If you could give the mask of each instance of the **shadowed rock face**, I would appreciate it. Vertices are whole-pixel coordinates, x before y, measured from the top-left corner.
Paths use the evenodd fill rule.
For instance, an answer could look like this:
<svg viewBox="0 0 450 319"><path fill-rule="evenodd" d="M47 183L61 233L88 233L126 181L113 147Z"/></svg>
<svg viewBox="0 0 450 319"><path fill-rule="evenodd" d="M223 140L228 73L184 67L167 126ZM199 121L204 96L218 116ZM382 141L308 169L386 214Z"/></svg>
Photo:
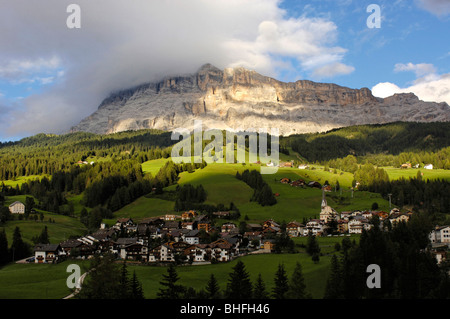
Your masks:
<svg viewBox="0 0 450 319"><path fill-rule="evenodd" d="M332 84L302 80L292 83L285 83L243 68L238 68L221 70L207 63L195 74L183 76L169 77L157 83L149 83L113 94L103 101L97 111L72 128L71 131L87 131L101 134L148 128L171 130L178 128L193 129L194 120L201 120L204 129L211 128L223 129L278 128L281 135L327 131L334 128L360 124L377 124L398 121L408 121L425 122L450 120L450 109L447 103L422 102L413 94L399 94L383 99L374 97L368 88L352 89Z"/></svg>

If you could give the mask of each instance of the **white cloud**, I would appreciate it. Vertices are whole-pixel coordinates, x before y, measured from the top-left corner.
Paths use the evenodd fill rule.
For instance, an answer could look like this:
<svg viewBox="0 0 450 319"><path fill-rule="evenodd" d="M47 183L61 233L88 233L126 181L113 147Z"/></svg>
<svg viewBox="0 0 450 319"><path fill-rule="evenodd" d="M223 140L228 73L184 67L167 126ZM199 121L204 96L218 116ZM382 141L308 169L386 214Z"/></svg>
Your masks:
<svg viewBox="0 0 450 319"><path fill-rule="evenodd" d="M383 98L390 96L396 93L408 93L412 92L419 97L419 99L426 101L439 102L445 102L450 105L450 74L445 74L440 76L435 76L431 79L427 80L423 80L412 85L408 87L402 88L390 82L380 83L374 86L372 90L373 95Z"/></svg>
<svg viewBox="0 0 450 319"><path fill-rule="evenodd" d="M61 63L60 58L53 56L48 58L27 59L19 60L15 59L9 60L4 60L0 65L0 78L13 82L20 83L26 82L31 80L30 77L38 73L47 72L52 71L60 67Z"/></svg>
<svg viewBox="0 0 450 319"><path fill-rule="evenodd" d="M418 77L422 77L428 75L436 73L436 69L433 64L422 63L418 64L409 63L405 64L399 63L395 65L394 71L397 72L410 71L415 72L417 78Z"/></svg>
<svg viewBox="0 0 450 319"><path fill-rule="evenodd" d="M445 16L449 14L450 14L450 1L446 0L416 0L419 6L428 11L438 16Z"/></svg>
<svg viewBox="0 0 450 319"><path fill-rule="evenodd" d="M0 32L0 62L0 77L16 80L27 79L49 84L40 96L30 96L22 100L22 107L11 114L15 119L14 125L6 129L11 134L45 132L61 132L93 112L102 100L112 91L159 79L163 76L195 72L204 63L211 63L220 68L241 65L271 76L276 76L280 67L287 66L294 60L303 68L303 73L330 76L336 74L346 74L353 69L342 63L346 50L336 45L338 32L335 24L327 19L302 17L295 19L286 17L286 12L279 8L279 0L218 0L214 1L194 0L149 1L139 0L76 0L81 8L81 29L67 29L66 24L68 0L12 1L0 0L5 3L0 11L0 28L9 32ZM56 81L60 72L64 72L64 81ZM42 70L53 70L49 74ZM4 124L13 122L4 120Z"/></svg>
<svg viewBox="0 0 450 319"><path fill-rule="evenodd" d="M373 95L383 98L390 96L396 93L413 93L421 99L421 100L435 102L445 102L450 104L450 74L446 74L440 75L436 73L436 67L432 64L423 63L417 64L409 63L405 64L399 63L394 66L394 72L412 71L416 74L416 78L411 85L404 88L402 88L393 83L387 82L377 84L372 89Z"/></svg>
<svg viewBox="0 0 450 319"><path fill-rule="evenodd" d="M325 78L338 75L344 75L352 73L355 69L354 67L339 63L335 63L326 65L317 69L313 72L313 77L316 78Z"/></svg>

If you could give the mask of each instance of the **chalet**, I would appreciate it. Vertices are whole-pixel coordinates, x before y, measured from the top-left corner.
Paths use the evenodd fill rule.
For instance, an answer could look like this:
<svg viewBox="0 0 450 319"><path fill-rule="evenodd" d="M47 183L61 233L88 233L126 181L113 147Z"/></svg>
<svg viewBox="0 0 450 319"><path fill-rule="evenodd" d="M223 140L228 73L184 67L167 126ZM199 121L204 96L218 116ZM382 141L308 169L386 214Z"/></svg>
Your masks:
<svg viewBox="0 0 450 319"><path fill-rule="evenodd" d="M193 221L195 222L182 222L181 224L181 228L184 229L193 230L197 228L197 222Z"/></svg>
<svg viewBox="0 0 450 319"><path fill-rule="evenodd" d="M298 237L302 235L303 233L303 231L304 225L298 222L294 221L292 221L286 225L286 231L290 237Z"/></svg>
<svg viewBox="0 0 450 319"><path fill-rule="evenodd" d="M450 243L450 226L436 226L434 230L431 232L429 236L431 243Z"/></svg>
<svg viewBox="0 0 450 319"><path fill-rule="evenodd" d="M212 226L207 216L208 215L199 215L195 220L196 224L196 228L200 230L204 229L207 233L211 231L212 231Z"/></svg>
<svg viewBox="0 0 450 319"><path fill-rule="evenodd" d="M173 214L167 214L164 216L164 220L167 221L175 221L173 220L177 219L177 215Z"/></svg>
<svg viewBox="0 0 450 319"><path fill-rule="evenodd" d="M12 214L24 214L25 212L25 206L22 202L18 201L16 201L9 205L9 210L11 213Z"/></svg>
<svg viewBox="0 0 450 319"><path fill-rule="evenodd" d="M233 229L237 228L237 225L234 223L225 223L223 224L222 224L221 228L221 232L223 233L227 233L231 231Z"/></svg>
<svg viewBox="0 0 450 319"><path fill-rule="evenodd" d="M71 255L71 251L75 249L75 250L79 251L80 246L83 245L82 242L81 242L76 239L69 239L65 241L60 243L60 245L62 249L62 255L69 256Z"/></svg>
<svg viewBox="0 0 450 319"><path fill-rule="evenodd" d="M237 245L233 244L228 241L224 239L220 239L208 245L211 249L211 258L220 261L224 262L225 261L230 261L233 257L238 255L239 251Z"/></svg>
<svg viewBox="0 0 450 319"><path fill-rule="evenodd" d="M168 240L176 242L184 240L183 239L184 235L191 231L189 230L182 230L176 229L172 229L168 232L167 232L166 236L168 239Z"/></svg>
<svg viewBox="0 0 450 319"><path fill-rule="evenodd" d="M249 232L245 232L243 235L244 238L248 238L250 242L251 241L255 239L261 239L262 235L262 232L260 231L247 231Z"/></svg>
<svg viewBox="0 0 450 319"><path fill-rule="evenodd" d="M325 185L323 188L325 192L331 192L332 191L332 187L329 185Z"/></svg>
<svg viewBox="0 0 450 319"><path fill-rule="evenodd" d="M346 220L348 221L352 215L352 212L345 211L347 212L341 212L340 217L342 220Z"/></svg>
<svg viewBox="0 0 450 319"><path fill-rule="evenodd" d="M39 244L34 247L35 258L35 263L57 263L60 259L62 255L63 251L60 245L58 244Z"/></svg>
<svg viewBox="0 0 450 319"><path fill-rule="evenodd" d="M306 236L310 235L311 234L317 236L315 235L320 235L323 231L323 225L321 221L316 219L312 219L306 224L303 230L303 235Z"/></svg>
<svg viewBox="0 0 450 319"><path fill-rule="evenodd" d="M184 242L185 242L191 245L199 244L199 230L192 230L190 231L184 235Z"/></svg>
<svg viewBox="0 0 450 319"><path fill-rule="evenodd" d="M279 230L280 225L277 223L272 219L265 221L262 226L263 229L270 228L278 228Z"/></svg>
<svg viewBox="0 0 450 319"><path fill-rule="evenodd" d="M283 164L282 162L280 166L283 167L293 167L293 163L291 162L284 162Z"/></svg>
<svg viewBox="0 0 450 319"><path fill-rule="evenodd" d="M140 260L146 262L148 259L148 247L138 242L133 242L135 243L127 244L120 248L120 258L126 260L135 260L133 261Z"/></svg>
<svg viewBox="0 0 450 319"><path fill-rule="evenodd" d="M361 216L357 216L348 222L348 230L349 234L361 234L363 229L369 229L370 227L367 220Z"/></svg>
<svg viewBox="0 0 450 319"><path fill-rule="evenodd" d="M194 218L198 215L195 210L189 210L191 211L187 211L183 213L182 212L181 218L183 221L190 220Z"/></svg>
<svg viewBox="0 0 450 319"><path fill-rule="evenodd" d="M267 252L272 252L274 250L275 244L275 240L271 239L264 239L262 243L263 250Z"/></svg>
<svg viewBox="0 0 450 319"><path fill-rule="evenodd" d="M176 221L166 221L162 227L162 229L168 231L172 229L176 229L180 228L180 222Z"/></svg>
<svg viewBox="0 0 450 319"><path fill-rule="evenodd" d="M408 214L398 213L394 213L389 216L389 222L390 220L391 224L394 224L402 222L406 222L408 221L410 217Z"/></svg>
<svg viewBox="0 0 450 319"><path fill-rule="evenodd" d="M119 218L116 223L112 228L119 230L124 229L126 229L127 233L134 232L137 230L137 226L136 225L131 218Z"/></svg>
<svg viewBox="0 0 450 319"><path fill-rule="evenodd" d="M140 224L146 224L149 226L154 226L160 228L164 225L165 222L164 219L162 219L158 217L153 217L151 218L145 218L140 221Z"/></svg>
<svg viewBox="0 0 450 319"><path fill-rule="evenodd" d="M319 182L315 181L312 181L307 184L308 187L321 189L322 187L322 186Z"/></svg>
<svg viewBox="0 0 450 319"><path fill-rule="evenodd" d="M337 221L337 229L339 233L343 234L348 232L348 220L341 219Z"/></svg>
<svg viewBox="0 0 450 319"><path fill-rule="evenodd" d="M368 220L370 220L372 218L373 214L373 213L369 211L365 211L360 215L363 217L367 219Z"/></svg>
<svg viewBox="0 0 450 319"><path fill-rule="evenodd" d="M401 165L401 168L404 169L408 169L412 168L412 167L411 163L405 163Z"/></svg>

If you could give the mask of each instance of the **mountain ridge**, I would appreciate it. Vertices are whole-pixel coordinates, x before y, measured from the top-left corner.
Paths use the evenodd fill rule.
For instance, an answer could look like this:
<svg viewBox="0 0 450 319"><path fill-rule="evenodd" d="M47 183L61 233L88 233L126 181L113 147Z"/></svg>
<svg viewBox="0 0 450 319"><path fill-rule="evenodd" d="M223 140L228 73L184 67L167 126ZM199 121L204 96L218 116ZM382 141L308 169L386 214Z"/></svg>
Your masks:
<svg viewBox="0 0 450 319"><path fill-rule="evenodd" d="M103 100L96 111L71 128L71 132L81 131L104 134L136 129L159 129L169 131L179 128L193 129L194 120L201 120L204 129L215 128L233 130L255 128L278 128L280 135L289 135L303 133L323 132L331 129L358 124L379 124L400 121L429 122L436 121L450 121L449 107L447 103L424 102L412 93L398 94L383 99L373 96L369 88L353 89L330 83L319 83L307 80L299 80L295 82L283 82L240 67L221 70L210 64L205 64L194 74L167 77L160 81L146 83L113 93Z"/></svg>

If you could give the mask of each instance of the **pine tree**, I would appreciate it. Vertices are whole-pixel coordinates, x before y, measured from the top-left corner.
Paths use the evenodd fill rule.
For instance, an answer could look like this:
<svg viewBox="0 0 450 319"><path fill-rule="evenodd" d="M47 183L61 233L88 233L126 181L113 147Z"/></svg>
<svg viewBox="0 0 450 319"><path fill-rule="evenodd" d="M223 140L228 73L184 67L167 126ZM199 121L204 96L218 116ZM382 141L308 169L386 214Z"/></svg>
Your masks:
<svg viewBox="0 0 450 319"><path fill-rule="evenodd" d="M208 298L212 299L216 299L220 298L220 289L217 281L213 273L211 275L208 281L205 289L207 293Z"/></svg>
<svg viewBox="0 0 450 319"><path fill-rule="evenodd" d="M0 265L2 265L8 262L9 260L8 243L5 230L3 227L3 229L0 233Z"/></svg>
<svg viewBox="0 0 450 319"><path fill-rule="evenodd" d="M50 242L48 232L47 226L45 226L40 235L38 238L37 243L44 244L50 244Z"/></svg>
<svg viewBox="0 0 450 319"><path fill-rule="evenodd" d="M133 274L130 285L131 293L131 298L134 299L144 299L144 295L142 287L142 284L138 281L135 270L134 272L133 270Z"/></svg>
<svg viewBox="0 0 450 319"><path fill-rule="evenodd" d="M16 226L13 236L13 241L11 247L11 252L13 256L13 260L18 260L29 256L30 252L30 248L28 246L22 239L20 230L18 226Z"/></svg>
<svg viewBox="0 0 450 319"><path fill-rule="evenodd" d="M287 293L287 298L292 299L309 299L312 297L307 293L306 288L305 279L303 275L301 264L297 262L292 275L289 283L289 287Z"/></svg>
<svg viewBox="0 0 450 319"><path fill-rule="evenodd" d="M272 290L273 294L274 299L286 299L286 293L289 287L288 282L288 280L285 269L283 264L279 264L277 272L275 274L275 278L274 280L275 286Z"/></svg>
<svg viewBox="0 0 450 319"><path fill-rule="evenodd" d="M178 276L174 265L170 264L167 270L167 274L163 274L163 280L159 284L167 288L160 288L159 292L157 293L158 299L178 299L182 298L185 288L181 285L177 285L176 282L180 279Z"/></svg>
<svg viewBox="0 0 450 319"><path fill-rule="evenodd" d="M122 299L120 279L121 281L121 273L120 266L115 263L115 255L108 253L100 257L99 255L95 255L90 266L90 271L86 281L84 281L82 288L76 296L79 299Z"/></svg>
<svg viewBox="0 0 450 319"><path fill-rule="evenodd" d="M319 254L320 252L320 248L316 238L314 235L309 235L307 240L306 251L310 256L313 256L315 254Z"/></svg>
<svg viewBox="0 0 450 319"><path fill-rule="evenodd" d="M250 299L252 296L252 284L250 280L250 277L247 271L246 271L244 263L242 261L238 261L238 263L233 268L233 272L231 272L229 276L230 276L229 281L227 285L226 295L228 299Z"/></svg>
<svg viewBox="0 0 450 319"><path fill-rule="evenodd" d="M125 260L122 265L121 272L121 274L119 282L119 294L121 299L128 299L130 296L130 283L128 277L128 272Z"/></svg>
<svg viewBox="0 0 450 319"><path fill-rule="evenodd" d="M269 296L266 290L265 284L262 278L261 274L259 274L254 287L254 291L253 295L254 299L268 299L269 297Z"/></svg>
<svg viewBox="0 0 450 319"><path fill-rule="evenodd" d="M343 276L339 262L335 254L332 255L331 262L331 268L329 277L327 281L326 289L324 297L326 299L337 299L343 297L343 285L342 280Z"/></svg>

